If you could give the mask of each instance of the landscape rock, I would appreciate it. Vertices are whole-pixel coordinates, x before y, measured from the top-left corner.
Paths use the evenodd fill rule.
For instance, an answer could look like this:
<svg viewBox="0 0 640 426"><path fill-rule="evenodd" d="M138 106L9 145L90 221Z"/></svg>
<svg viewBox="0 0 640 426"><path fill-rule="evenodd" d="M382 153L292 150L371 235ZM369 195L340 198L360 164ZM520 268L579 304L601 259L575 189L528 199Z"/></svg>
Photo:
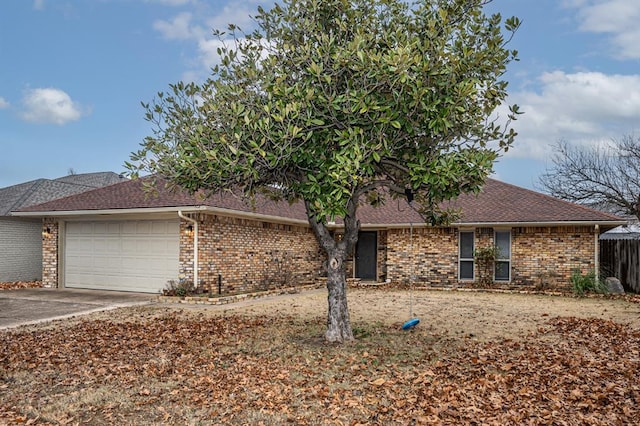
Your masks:
<svg viewBox="0 0 640 426"><path fill-rule="evenodd" d="M606 278L605 282L607 286L609 293L614 294L624 294L625 292L620 280L615 277L610 277Z"/></svg>

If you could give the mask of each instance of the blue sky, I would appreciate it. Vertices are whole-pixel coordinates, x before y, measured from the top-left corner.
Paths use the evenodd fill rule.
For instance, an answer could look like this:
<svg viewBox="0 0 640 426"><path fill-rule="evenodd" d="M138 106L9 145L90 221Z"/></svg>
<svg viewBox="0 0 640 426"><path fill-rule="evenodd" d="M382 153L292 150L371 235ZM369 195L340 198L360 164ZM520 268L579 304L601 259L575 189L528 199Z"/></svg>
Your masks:
<svg viewBox="0 0 640 426"><path fill-rule="evenodd" d="M258 0L3 0L0 6L0 188L41 177L52 178L64 176L70 168L79 173L109 170L122 173L124 163L150 130L140 103L152 100L155 94L180 80L202 80L215 60L216 41L211 36L211 28L225 28L227 23L235 23L246 29L251 26L250 16L260 4L267 8L271 2ZM525 113L514 125L519 135L513 148L495 165L496 179L535 189L540 175L550 163L552 145L562 139L580 146L605 145L610 139L640 132L640 5L634 0L495 0L487 7L491 11L520 17L523 23L511 46L520 51L520 61L510 66L506 78L510 82L508 103L518 103Z"/></svg>

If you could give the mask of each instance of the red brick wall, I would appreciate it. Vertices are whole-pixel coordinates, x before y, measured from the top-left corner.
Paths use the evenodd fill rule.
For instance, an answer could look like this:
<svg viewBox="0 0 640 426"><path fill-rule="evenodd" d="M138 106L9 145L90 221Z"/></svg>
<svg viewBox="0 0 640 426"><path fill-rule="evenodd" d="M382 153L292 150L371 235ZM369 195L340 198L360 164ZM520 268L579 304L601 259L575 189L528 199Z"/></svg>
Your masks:
<svg viewBox="0 0 640 426"><path fill-rule="evenodd" d="M321 250L311 229L307 227L272 223L204 214L199 214L197 218L199 231L199 279L201 287L214 293L218 291L218 274L222 274L222 294L248 292L285 285L290 286L315 280L320 274L325 257ZM182 220L180 242L180 270L186 280L193 280L193 236L187 234L186 228L190 223Z"/></svg>
<svg viewBox="0 0 640 426"><path fill-rule="evenodd" d="M42 281L43 287L54 288L58 288L58 241L59 229L57 220L48 218L45 218L43 222L42 260L43 262Z"/></svg>
<svg viewBox="0 0 640 426"><path fill-rule="evenodd" d="M548 288L569 288L571 274L576 269L585 274L595 270L595 238L596 232L594 227L582 226L584 227L529 227L513 228L512 237L515 243L512 243L512 283L523 285L533 285Z"/></svg>
<svg viewBox="0 0 640 426"><path fill-rule="evenodd" d="M524 227L512 229L511 280L509 284L519 286L525 285L546 288L569 288L571 274L576 269L585 274L594 270L595 232L593 227L583 226L581 227ZM414 230L412 244L409 229L387 231L387 276L393 282L408 282L412 269L417 284L453 286L459 284L458 275L458 230L454 228L424 228ZM475 248L494 244L494 236L492 228L475 228ZM480 274L476 265L475 276L477 282ZM413 243L413 258L409 249Z"/></svg>
<svg viewBox="0 0 640 426"><path fill-rule="evenodd" d="M453 228L414 228L412 238L410 229L394 229L387 231L387 277L393 282L408 282L412 273L415 278L415 282L431 285L451 285L457 281L458 243L458 231Z"/></svg>

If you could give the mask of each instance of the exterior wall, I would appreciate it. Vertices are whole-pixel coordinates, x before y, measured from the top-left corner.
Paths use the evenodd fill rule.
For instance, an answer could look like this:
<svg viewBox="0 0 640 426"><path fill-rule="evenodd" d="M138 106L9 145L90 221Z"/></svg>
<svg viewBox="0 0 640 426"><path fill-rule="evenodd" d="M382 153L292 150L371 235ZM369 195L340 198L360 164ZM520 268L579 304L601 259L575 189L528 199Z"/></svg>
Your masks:
<svg viewBox="0 0 640 426"><path fill-rule="evenodd" d="M576 269L585 274L595 270L595 244L596 232L594 227L582 226L584 227L546 227L512 228L512 283L520 285L532 285L543 288L570 288L570 276Z"/></svg>
<svg viewBox="0 0 640 426"><path fill-rule="evenodd" d="M222 276L222 294L242 293L315 281L322 273L326 259L310 228L204 214L199 214L196 218L199 224L199 279L201 288L214 293L218 292L218 273ZM520 227L511 229L511 281L507 283L500 282L495 285L528 286L553 289L570 287L570 276L576 269L585 274L595 269L595 245L596 231L592 226L576 227ZM378 231L378 279L399 283L407 283L413 274L415 284L438 286L474 285L471 281L458 281L458 228L418 228L413 230L413 238L409 229L393 229ZM59 227L56 219L45 218L38 232L42 247L42 279L44 287L58 287L58 267ZM193 281L193 235L187 232L189 222L182 220L180 235L180 277L175 277ZM493 228L475 228L475 248L494 244ZM479 275L476 265L475 276L477 283Z"/></svg>
<svg viewBox="0 0 640 426"><path fill-rule="evenodd" d="M221 294L241 293L283 286L289 286L314 281L321 273L325 259L311 228L204 214L193 217L198 220L199 242L199 267L198 276L200 287L213 293L218 293L218 275L221 274ZM181 278L193 281L193 235L187 232L187 227L190 223L183 220L181 224L180 247L180 264Z"/></svg>
<svg viewBox="0 0 640 426"><path fill-rule="evenodd" d="M0 218L0 282L26 281L42 280L42 222L39 220L34 221L14 218Z"/></svg>
<svg viewBox="0 0 640 426"><path fill-rule="evenodd" d="M387 279L387 258L388 232L385 230L378 231L377 246L377 271L378 281L383 282Z"/></svg>
<svg viewBox="0 0 640 426"><path fill-rule="evenodd" d="M509 283L499 282L495 285L530 286L541 288L566 289L570 287L570 277L575 269L585 274L595 269L595 245L596 231L592 227L530 227L512 228L511 233L511 279ZM458 281L458 228L422 228L414 229L412 242L409 229L391 230L387 231L387 276L392 282L407 283L413 271L416 284L439 286L473 285L478 282L480 274L475 264L475 281ZM493 228L475 228L475 248L494 245ZM410 256L412 244L414 256Z"/></svg>
<svg viewBox="0 0 640 426"><path fill-rule="evenodd" d="M58 287L58 269L59 229L58 220L45 218L42 225L40 232L42 240L42 281L43 287L54 288Z"/></svg>
<svg viewBox="0 0 640 426"><path fill-rule="evenodd" d="M387 231L387 278L393 282L408 283L412 274L415 282L430 285L451 285L457 283L458 243L458 231L453 228L418 228L413 230L413 237L409 229L393 229Z"/></svg>

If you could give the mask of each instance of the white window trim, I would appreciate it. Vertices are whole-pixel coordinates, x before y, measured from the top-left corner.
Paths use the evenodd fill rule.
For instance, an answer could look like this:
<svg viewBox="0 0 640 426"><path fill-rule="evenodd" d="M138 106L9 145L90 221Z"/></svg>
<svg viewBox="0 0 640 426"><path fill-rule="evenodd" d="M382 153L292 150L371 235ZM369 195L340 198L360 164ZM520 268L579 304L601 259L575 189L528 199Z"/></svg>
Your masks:
<svg viewBox="0 0 640 426"><path fill-rule="evenodd" d="M473 247L472 254L475 249L475 238L476 234L474 229L459 229L458 234L458 280L460 281L471 282L475 281L475 260L473 257L469 258L462 258L461 255L462 246L461 241L461 233L471 233L473 236ZM462 269L461 265L463 261L466 262L471 261L473 266L472 267L472 278L462 278L461 275Z"/></svg>
<svg viewBox="0 0 640 426"><path fill-rule="evenodd" d="M511 282L512 277L511 271L512 261L513 243L513 239L512 232L511 228L494 228L494 243L497 247L497 238L496 233L501 232L508 233L509 237L509 257L507 258L500 257L495 259L494 266L494 275L493 277L494 281L503 283L507 282ZM507 270L508 274L508 279L497 279L496 275L497 271L496 264L499 262L508 262L508 266Z"/></svg>

